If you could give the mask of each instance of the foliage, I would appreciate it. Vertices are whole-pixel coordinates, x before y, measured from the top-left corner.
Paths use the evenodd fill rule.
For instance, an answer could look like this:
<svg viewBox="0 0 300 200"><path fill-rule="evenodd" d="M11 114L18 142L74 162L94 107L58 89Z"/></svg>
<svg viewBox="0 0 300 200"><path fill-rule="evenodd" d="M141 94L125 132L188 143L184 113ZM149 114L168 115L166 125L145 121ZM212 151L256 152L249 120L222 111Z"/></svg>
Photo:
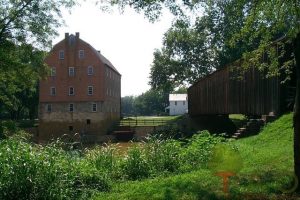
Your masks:
<svg viewBox="0 0 300 200"><path fill-rule="evenodd" d="M156 115L160 115L164 114L165 108L168 104L168 93L163 92L162 90L157 90L151 89L140 95L135 97L133 96L128 96L122 97L121 102L122 100L122 113L124 116L145 115L143 116Z"/></svg>
<svg viewBox="0 0 300 200"><path fill-rule="evenodd" d="M92 169L77 156L72 156L67 152L62 149L59 141L44 147L30 144L22 137L17 135L12 138L0 141L0 147L1 151L0 156L0 172L0 199L75 199L87 189L96 189L100 191L104 191L109 189L108 181L97 171Z"/></svg>
<svg viewBox="0 0 300 200"><path fill-rule="evenodd" d="M171 124L169 125L168 125L153 131L151 134L151 137L161 140L172 139L177 139L182 138L183 133L181 131L178 125L176 124Z"/></svg>
<svg viewBox="0 0 300 200"><path fill-rule="evenodd" d="M127 116L133 116L135 114L134 101L135 97L133 96L126 96L121 98L121 104L122 112L121 110L122 115Z"/></svg>
<svg viewBox="0 0 300 200"><path fill-rule="evenodd" d="M184 86L196 80L197 78L202 77L210 73L213 69L213 60L211 58L213 53L209 47L207 38L207 34L198 32L190 28L186 22L179 20L171 27L165 35L163 43L164 47L160 50L156 50L154 53L154 60L151 67L150 78L150 85L154 88L158 88L167 91L171 91L175 88Z"/></svg>
<svg viewBox="0 0 300 200"><path fill-rule="evenodd" d="M197 140L204 140L211 137L207 132L201 137L190 139L190 143L183 145L183 143L172 139L162 140L153 138L146 143L129 147L125 154L119 154L116 145L109 145L88 150L76 150L63 143L58 140L44 146L37 145L29 143L27 137L24 133L17 130L18 133L6 139L0 140L0 199L75 199L88 197L98 191L109 191L111 186L111 181L130 180L139 180L151 177L155 177L168 174L194 170L196 166L201 167L207 161L202 157L209 154L204 151L210 151L210 146L214 146L212 139L208 139L204 144ZM194 160L192 168L188 161L194 159L189 156L199 157L203 159ZM192 155L187 153L188 150L194 151ZM204 150L197 151L200 147Z"/></svg>
<svg viewBox="0 0 300 200"><path fill-rule="evenodd" d="M203 15L195 17L192 21L185 18L177 19L172 26L165 34L163 41L163 49L154 51L154 60L151 68L150 77L150 85L154 88L159 88L165 90L171 90L177 87L191 84L200 78L205 76L215 70L221 68L230 63L240 58L244 52L254 50L258 45L257 39L261 37L259 35L250 42L249 41L250 36L244 37L242 41L238 42L235 46L230 45L230 41L234 35L242 28L245 21L246 16L244 12L246 1L233 0L229 1L205 1L202 3L203 11Z"/></svg>
<svg viewBox="0 0 300 200"><path fill-rule="evenodd" d="M147 162L149 163L151 173L154 174L163 174L169 172L178 172L180 168L180 162L181 164L180 155L181 150L182 152L181 144L179 141L173 140L160 140L154 137L151 137L147 142L147 143L144 148L145 150L145 154L147 158Z"/></svg>
<svg viewBox="0 0 300 200"><path fill-rule="evenodd" d="M179 87L178 89L177 87L173 93L174 94L187 94L187 92L188 88L184 87Z"/></svg>
<svg viewBox="0 0 300 200"><path fill-rule="evenodd" d="M242 166L242 160L240 155L238 151L230 146L222 144L217 144L213 149L212 155L209 161L209 168L215 173L225 172L226 173L232 173L236 174L237 173L241 170Z"/></svg>
<svg viewBox="0 0 300 200"><path fill-rule="evenodd" d="M205 168L207 167L207 163L209 160L211 158L214 146L226 141L224 138L211 135L210 135L208 131L204 131L200 133L202 134L197 134L193 135L191 139L188 140L187 146L182 153L182 157L186 159L184 159L186 170L190 170L196 167L197 165L197 168Z"/></svg>
<svg viewBox="0 0 300 200"><path fill-rule="evenodd" d="M43 63L45 53L34 48L30 45L25 45L25 44L18 46L11 44L10 50L6 47L0 47L3 50L0 54L5 53L5 57L12 60L8 67L4 65L0 69L0 101L2 105L2 110L3 112L7 111L10 116L5 116L14 119L18 119L22 117L26 116L31 119L37 116L38 94L38 81L47 71L46 67Z"/></svg>
<svg viewBox="0 0 300 200"><path fill-rule="evenodd" d="M26 117L32 119L37 117L38 92L38 80L45 75L47 70L43 62L45 56L45 52L41 50L50 47L53 36L57 35L56 28L63 24L61 16L61 8L69 8L75 5L75 1L71 0L57 0L53 1L47 0L35 0L19 1L3 0L0 4L0 106L0 111L4 114L0 117L6 118L17 119Z"/></svg>
<svg viewBox="0 0 300 200"><path fill-rule="evenodd" d="M127 179L132 180L136 180L145 178L149 177L150 174L149 169L149 165L148 165L144 151L144 149L140 146L136 146L136 145L128 149L127 154L123 160L121 165L121 169L123 173L123 174L126 178Z"/></svg>
<svg viewBox="0 0 300 200"><path fill-rule="evenodd" d="M67 146L58 141L42 146L29 143L23 133L17 134L12 137L0 141L0 199L86 199L91 197L105 199L116 199L116 197L124 199L133 197L139 199L163 199L170 197L177 199L224 199L220 192L220 178L211 173L208 166L208 161L213 154L214 147L220 143L232 146L240 152L243 168L237 175L230 180L230 191L234 200L242 196L253 195L260 195L266 199L271 199L270 193L275 195L291 181L292 171L292 114L288 114L269 124L263 129L259 135L232 141L225 140L221 137L214 136L205 131L195 135L186 142L180 142L172 139L162 140L152 138L146 143L138 145L128 149L127 154L119 154L116 145L109 144L105 146L83 151L63 149ZM141 180L135 183L130 180Z"/></svg>
<svg viewBox="0 0 300 200"><path fill-rule="evenodd" d="M7 138L5 137L10 136L17 132L18 130L17 124L13 121L12 120L8 120L6 121L0 121L0 138Z"/></svg>
<svg viewBox="0 0 300 200"><path fill-rule="evenodd" d="M62 25L63 21L61 18L61 8L68 8L72 7L76 2L72 0L57 0L53 1L47 0L36 0L18 1L2 0L0 6L0 46L1 46L8 41L14 42L16 44L28 44L28 42L35 44L45 45L49 45L51 40L52 36L56 35L56 28Z"/></svg>
<svg viewBox="0 0 300 200"><path fill-rule="evenodd" d="M144 93L138 96L134 99L134 106L137 115L160 115L164 113L164 110L165 108L168 104L168 94L163 92L164 91L150 89Z"/></svg>

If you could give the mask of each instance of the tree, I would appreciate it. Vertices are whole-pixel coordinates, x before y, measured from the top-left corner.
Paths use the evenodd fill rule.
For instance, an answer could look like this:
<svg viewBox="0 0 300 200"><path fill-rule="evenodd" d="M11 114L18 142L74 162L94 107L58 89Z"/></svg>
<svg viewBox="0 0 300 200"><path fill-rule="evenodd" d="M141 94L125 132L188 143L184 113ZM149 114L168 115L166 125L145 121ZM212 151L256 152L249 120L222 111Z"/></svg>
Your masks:
<svg viewBox="0 0 300 200"><path fill-rule="evenodd" d="M38 50L34 48L30 45L23 45L19 46L11 44L10 50L5 49L7 53L6 56L7 60L11 60L11 63L9 63L8 67L0 68L0 101L3 106L8 113L10 113L10 119L18 119L27 112L28 117L32 119L37 116L38 94L37 85L38 87L38 81L41 76L46 73L46 69L43 62L44 58L45 52Z"/></svg>
<svg viewBox="0 0 300 200"><path fill-rule="evenodd" d="M9 0L2 0L0 4L0 46L8 40L12 42L20 44L28 43L29 40L31 44L40 45L50 45L52 37L57 34L56 32L56 28L62 25L63 21L61 17L61 8L69 8L76 4L74 0L57 0L53 1L49 0L25 0L21 1Z"/></svg>
<svg viewBox="0 0 300 200"><path fill-rule="evenodd" d="M190 27L188 23L182 20L177 20L165 35L163 43L163 49L154 51L154 60L151 67L150 78L150 85L154 88L162 89L166 92L173 91L175 88L185 86L193 82L197 79L211 73L214 67L214 60L212 58L214 53L209 44L208 35L203 28L200 33L199 31Z"/></svg>
<svg viewBox="0 0 300 200"><path fill-rule="evenodd" d="M57 35L56 28L63 24L63 20L61 17L61 8L70 8L75 4L75 0L25 0L21 1L9 0L2 0L0 3L0 97L1 107L5 112L9 112L12 119L16 119L25 114L34 119L37 113L38 95L37 90L38 80L46 74L47 69L43 62L45 53L39 49L46 49L50 47L53 36Z"/></svg>
<svg viewBox="0 0 300 200"><path fill-rule="evenodd" d="M136 114L143 115L159 115L165 112L165 107L167 107L168 103L168 94L165 94L164 92L157 90L150 89L144 93L138 96L134 99L134 107L136 111Z"/></svg>
<svg viewBox="0 0 300 200"><path fill-rule="evenodd" d="M193 21L182 17L174 22L172 26L165 34L163 41L163 49L154 51L154 60L151 67L150 78L150 85L155 88L172 91L174 88L191 84L215 70L223 67L227 64L232 62L240 58L244 52L253 50L258 47L258 43L256 39L248 43L249 37L244 39L245 42L239 42L234 46L230 45L230 40L235 33L241 29L245 21L244 6L245 2L239 2L239 0L232 0L230 1L209 1L202 4L205 8L202 16L198 17Z"/></svg>
<svg viewBox="0 0 300 200"><path fill-rule="evenodd" d="M135 100L134 96L126 96L121 98L122 112L121 111L122 115L128 116L136 114L135 113L134 102L134 98Z"/></svg>

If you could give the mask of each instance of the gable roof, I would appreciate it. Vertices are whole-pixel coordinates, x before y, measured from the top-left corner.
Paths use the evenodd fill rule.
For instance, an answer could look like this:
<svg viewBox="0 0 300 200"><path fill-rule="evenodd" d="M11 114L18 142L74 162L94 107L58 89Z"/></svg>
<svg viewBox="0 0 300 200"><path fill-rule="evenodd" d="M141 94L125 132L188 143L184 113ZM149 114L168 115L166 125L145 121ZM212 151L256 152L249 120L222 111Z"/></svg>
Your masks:
<svg viewBox="0 0 300 200"><path fill-rule="evenodd" d="M108 59L99 52L91 45L83 40L79 38L79 33L76 33L76 37L78 37L79 40L84 43L89 47L90 47L95 54L101 61L104 64L110 68L114 71L121 76L121 75L118 71ZM54 49L56 45L60 44L60 43L65 41L68 38L72 36L75 38L75 36L73 34L69 35L68 33L65 33L65 38L56 44L54 45L52 49Z"/></svg>
<svg viewBox="0 0 300 200"><path fill-rule="evenodd" d="M169 101L186 101L187 99L187 94L169 94Z"/></svg>
<svg viewBox="0 0 300 200"><path fill-rule="evenodd" d="M85 43L93 50L96 55L103 63L109 67L114 71L120 75L121 75L118 71L108 59L99 52L93 47L88 43L80 39L81 41Z"/></svg>

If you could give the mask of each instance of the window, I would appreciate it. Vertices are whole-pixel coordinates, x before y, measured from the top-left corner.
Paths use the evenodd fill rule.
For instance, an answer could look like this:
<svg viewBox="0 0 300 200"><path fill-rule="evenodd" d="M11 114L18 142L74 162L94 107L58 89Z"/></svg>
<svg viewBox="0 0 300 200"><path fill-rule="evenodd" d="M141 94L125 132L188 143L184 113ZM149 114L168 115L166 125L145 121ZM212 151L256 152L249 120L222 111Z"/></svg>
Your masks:
<svg viewBox="0 0 300 200"><path fill-rule="evenodd" d="M74 105L75 104L71 103L69 105L69 112L73 112L74 110Z"/></svg>
<svg viewBox="0 0 300 200"><path fill-rule="evenodd" d="M106 68L106 72L107 78L109 75L109 70L110 69Z"/></svg>
<svg viewBox="0 0 300 200"><path fill-rule="evenodd" d="M87 125L90 125L91 124L91 120L89 119L86 120Z"/></svg>
<svg viewBox="0 0 300 200"><path fill-rule="evenodd" d="M52 67L50 72L50 76L54 77L55 75L56 77L56 67Z"/></svg>
<svg viewBox="0 0 300 200"><path fill-rule="evenodd" d="M177 101L175 101L175 106L177 106Z"/></svg>
<svg viewBox="0 0 300 200"><path fill-rule="evenodd" d="M61 50L59 52L59 59L62 60L64 59L64 52L65 51Z"/></svg>
<svg viewBox="0 0 300 200"><path fill-rule="evenodd" d="M88 95L93 95L93 86L88 86Z"/></svg>
<svg viewBox="0 0 300 200"><path fill-rule="evenodd" d="M56 94L56 88L55 87L51 87L50 90L50 92L51 96L55 96Z"/></svg>
<svg viewBox="0 0 300 200"><path fill-rule="evenodd" d="M75 71L74 67L69 67L69 76L74 76L75 75Z"/></svg>
<svg viewBox="0 0 300 200"><path fill-rule="evenodd" d="M93 75L93 66L88 66L88 72L87 70L88 75Z"/></svg>
<svg viewBox="0 0 300 200"><path fill-rule="evenodd" d="M72 95L74 95L74 88L73 87L69 87L69 93L70 97Z"/></svg>
<svg viewBox="0 0 300 200"><path fill-rule="evenodd" d="M92 105L92 112L97 112L97 105L98 104L94 103Z"/></svg>
<svg viewBox="0 0 300 200"><path fill-rule="evenodd" d="M79 58L82 59L84 58L84 50L79 50Z"/></svg>
<svg viewBox="0 0 300 200"><path fill-rule="evenodd" d="M69 126L69 131L73 131L73 126Z"/></svg>
<svg viewBox="0 0 300 200"><path fill-rule="evenodd" d="M47 112L51 112L52 110L52 105L51 104L47 104L46 106L46 110Z"/></svg>

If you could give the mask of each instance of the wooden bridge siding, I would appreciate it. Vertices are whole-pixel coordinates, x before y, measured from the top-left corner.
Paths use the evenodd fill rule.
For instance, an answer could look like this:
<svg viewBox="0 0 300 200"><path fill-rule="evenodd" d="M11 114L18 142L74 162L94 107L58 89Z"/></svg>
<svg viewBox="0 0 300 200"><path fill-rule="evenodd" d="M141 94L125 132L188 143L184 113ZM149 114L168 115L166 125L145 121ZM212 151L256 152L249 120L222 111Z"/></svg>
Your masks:
<svg viewBox="0 0 300 200"><path fill-rule="evenodd" d="M249 71L245 73L242 80L238 80L236 77L236 72L228 67L213 73L202 79L188 89L189 97L189 112L191 116L199 115L222 114L238 113L250 115L256 115L269 114L269 112L274 112L275 114L279 112L280 104L279 78L278 77L266 79L263 74L254 68L249 69Z"/></svg>

